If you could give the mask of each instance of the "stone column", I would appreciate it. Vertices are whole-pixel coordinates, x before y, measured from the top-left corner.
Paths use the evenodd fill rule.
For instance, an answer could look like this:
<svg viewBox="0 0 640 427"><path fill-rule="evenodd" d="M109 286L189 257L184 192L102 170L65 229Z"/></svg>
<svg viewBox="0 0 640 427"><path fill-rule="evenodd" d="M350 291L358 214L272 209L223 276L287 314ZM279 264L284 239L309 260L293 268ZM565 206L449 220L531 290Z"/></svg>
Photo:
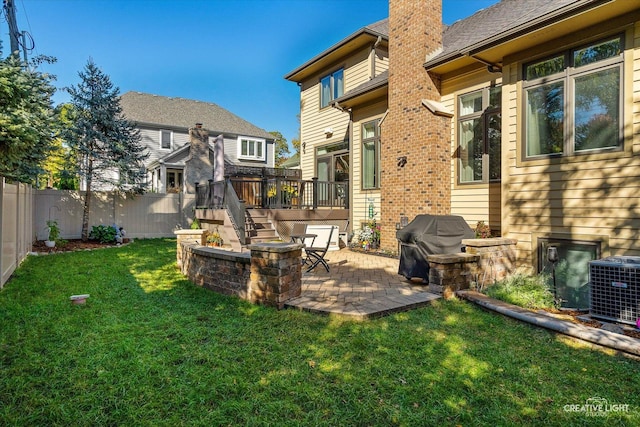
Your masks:
<svg viewBox="0 0 640 427"><path fill-rule="evenodd" d="M249 245L251 252L250 292L249 299L253 302L275 307L282 309L286 301L301 295L301 254L302 244L265 243L261 244Z"/></svg>
<svg viewBox="0 0 640 427"><path fill-rule="evenodd" d="M182 243L194 243L203 246L206 244L206 230L202 229L182 229L174 231L177 239L177 246L176 251L177 263L178 267L182 267L183 259L183 248Z"/></svg>
<svg viewBox="0 0 640 427"><path fill-rule="evenodd" d="M190 148L189 157L185 162L184 176L186 193L191 194L195 194L195 183L197 182L203 185L207 184L209 179L213 179L213 165L209 156L209 152L208 131L200 126L189 129L190 143Z"/></svg>

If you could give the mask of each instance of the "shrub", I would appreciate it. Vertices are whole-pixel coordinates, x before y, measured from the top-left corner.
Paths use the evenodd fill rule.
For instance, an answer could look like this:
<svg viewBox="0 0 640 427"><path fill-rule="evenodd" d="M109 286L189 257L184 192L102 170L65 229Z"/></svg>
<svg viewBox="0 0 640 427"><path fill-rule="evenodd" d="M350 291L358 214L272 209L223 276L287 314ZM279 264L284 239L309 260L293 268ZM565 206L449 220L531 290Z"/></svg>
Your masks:
<svg viewBox="0 0 640 427"><path fill-rule="evenodd" d="M534 276L530 276L522 274L516 274L506 279L496 283L486 288L485 293L489 296L512 304L531 309L543 309L556 308L556 302L550 286L551 281L549 275L543 274Z"/></svg>
<svg viewBox="0 0 640 427"><path fill-rule="evenodd" d="M115 243L116 241L117 230L113 226L100 225L98 226L93 226L91 231L89 235L89 239L93 240L97 240L101 243Z"/></svg>
<svg viewBox="0 0 640 427"><path fill-rule="evenodd" d="M60 229L56 220L49 220L45 223L47 223L48 231L48 240L51 241L59 241Z"/></svg>
<svg viewBox="0 0 640 427"><path fill-rule="evenodd" d="M194 216L193 220L190 226L190 229L200 229L201 227L200 223L198 218Z"/></svg>
<svg viewBox="0 0 640 427"><path fill-rule="evenodd" d="M483 221L479 221L476 226L475 231L476 238L489 238L493 237L491 231L490 226Z"/></svg>

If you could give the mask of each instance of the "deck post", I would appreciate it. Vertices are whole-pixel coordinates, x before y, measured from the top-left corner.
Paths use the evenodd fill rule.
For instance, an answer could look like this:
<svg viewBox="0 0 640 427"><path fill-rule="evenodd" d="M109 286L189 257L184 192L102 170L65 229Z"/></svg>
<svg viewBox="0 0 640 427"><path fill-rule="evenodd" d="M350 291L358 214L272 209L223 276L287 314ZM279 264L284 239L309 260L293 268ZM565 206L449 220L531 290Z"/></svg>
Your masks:
<svg viewBox="0 0 640 427"><path fill-rule="evenodd" d="M312 180L312 196L313 194L312 207L313 209L317 209L318 205L318 177L313 177Z"/></svg>

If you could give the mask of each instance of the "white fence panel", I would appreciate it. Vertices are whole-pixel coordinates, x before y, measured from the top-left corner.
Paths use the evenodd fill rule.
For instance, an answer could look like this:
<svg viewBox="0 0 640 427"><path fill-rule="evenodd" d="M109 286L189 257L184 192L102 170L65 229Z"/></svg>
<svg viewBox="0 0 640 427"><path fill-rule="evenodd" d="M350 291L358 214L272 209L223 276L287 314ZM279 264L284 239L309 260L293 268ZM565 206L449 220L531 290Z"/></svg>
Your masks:
<svg viewBox="0 0 640 427"><path fill-rule="evenodd" d="M25 259L31 249L31 242L33 238L33 217L32 213L33 199L33 189L27 184L7 184L2 176L0 180L0 286L1 289L20 263Z"/></svg>
<svg viewBox="0 0 640 427"><path fill-rule="evenodd" d="M173 231L179 227L187 228L189 224L187 220L191 215L192 207L195 203L195 195L173 194L158 194L152 193L126 197L110 192L93 192L91 202L89 220L89 232L92 226L101 225L116 225L124 228L127 232L127 237L140 238L174 237ZM61 238L68 239L79 239L81 235L85 192L57 190L37 190L35 197L35 214L36 240L44 240L47 232L46 221L50 219L57 220L61 230Z"/></svg>

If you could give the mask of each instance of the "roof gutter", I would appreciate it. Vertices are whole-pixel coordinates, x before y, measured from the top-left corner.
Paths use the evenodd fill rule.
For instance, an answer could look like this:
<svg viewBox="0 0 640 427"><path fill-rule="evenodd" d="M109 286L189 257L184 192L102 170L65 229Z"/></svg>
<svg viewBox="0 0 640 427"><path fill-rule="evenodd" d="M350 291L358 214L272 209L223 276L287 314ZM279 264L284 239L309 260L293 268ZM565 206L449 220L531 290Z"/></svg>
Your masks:
<svg viewBox="0 0 640 427"><path fill-rule="evenodd" d="M608 3L614 2L616 0L586 0L588 1L574 3L564 8L559 9L552 13L538 18L499 34L469 46L466 48L435 59L424 63L423 67L428 71L446 63L467 56L477 60L476 55L493 47L500 45L534 31L538 30L565 19L577 13L582 13Z"/></svg>
<svg viewBox="0 0 640 427"><path fill-rule="evenodd" d="M388 36L372 30L368 28L363 28L358 31L347 38L342 40L316 56L302 65L298 67L284 76L285 79L294 81L293 77L300 72L314 63L318 61L332 52L346 45L355 39L362 35L369 35L377 38L381 40L384 39L388 39Z"/></svg>

